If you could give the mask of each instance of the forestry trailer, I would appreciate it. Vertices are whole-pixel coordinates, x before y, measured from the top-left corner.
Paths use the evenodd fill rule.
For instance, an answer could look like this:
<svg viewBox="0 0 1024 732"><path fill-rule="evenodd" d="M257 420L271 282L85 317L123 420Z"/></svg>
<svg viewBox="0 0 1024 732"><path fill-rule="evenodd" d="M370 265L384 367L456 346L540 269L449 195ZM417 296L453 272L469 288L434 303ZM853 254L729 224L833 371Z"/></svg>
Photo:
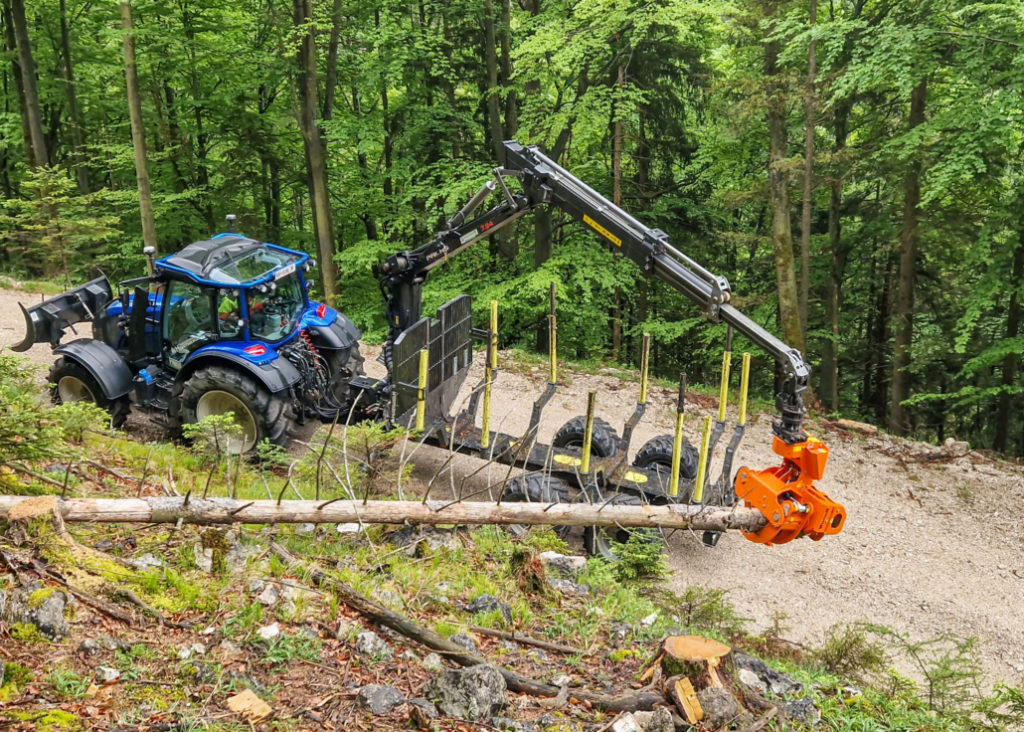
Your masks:
<svg viewBox="0 0 1024 732"><path fill-rule="evenodd" d="M150 276L122 283L118 298L103 277L24 311L27 333L15 351L48 341L59 358L49 373L55 401L88 399L110 410L115 424L122 422L130 407L167 416L172 426L230 412L241 429L231 448L246 453L264 439L286 443L295 420L378 419L417 431L426 442L525 469L525 474L502 483L501 501L734 505L738 499L764 514L765 527L743 535L758 543L781 544L803 535L816 540L841 531L846 511L813 486L824 472L829 449L803 430L809 367L802 355L731 306L729 284L671 245L665 232L649 228L534 148L506 141L506 162L425 246L391 255L377 269L390 331L382 355L388 376L381 381L363 376L358 329L345 316L308 298L305 274L314 264L308 255L226 232L150 264ZM497 315L493 302L489 329L473 329L471 298L464 294L439 307L436 318L421 317L422 286L430 272L456 254L542 206L550 206L583 223L652 278L669 284L702 307L711 320L729 325L718 419L712 430L707 419L699 452L682 439L684 379L680 386L675 433L650 439L627 464L628 443L647 403L648 337L644 339L639 400L621 435L594 414L593 394L586 414L566 422L548 446L536 440L542 412L557 390L556 325L553 284L549 320L550 368L547 389L535 400L527 432L516 437L490 429L490 394L497 372ZM727 427L725 406L733 329L778 360L785 377L777 398L779 417L773 424L773 447L782 464L760 471L741 466L731 478L733 456L744 434L748 359L744 356L739 415L716 480L710 476L711 455ZM449 413L469 372L474 339L487 342L485 375L460 414ZM611 556L622 532L592 527L583 536L590 553ZM93 336L60 344L64 330L81 321L93 321ZM704 542L714 546L720 534L705 531ZM498 203L477 213L493 195Z"/></svg>

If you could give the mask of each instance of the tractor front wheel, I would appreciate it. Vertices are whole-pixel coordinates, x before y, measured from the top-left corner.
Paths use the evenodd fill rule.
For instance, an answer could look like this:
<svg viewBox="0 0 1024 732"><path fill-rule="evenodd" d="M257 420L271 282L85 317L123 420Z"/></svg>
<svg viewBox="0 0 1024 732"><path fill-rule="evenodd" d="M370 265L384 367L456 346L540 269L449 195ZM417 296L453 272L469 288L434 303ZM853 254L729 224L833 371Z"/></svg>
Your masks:
<svg viewBox="0 0 1024 732"><path fill-rule="evenodd" d="M228 440L228 451L234 454L249 453L264 439L282 446L287 445L291 437L294 420L292 406L289 401L271 393L250 376L230 368L219 366L208 366L199 369L185 382L178 398L178 413L183 423L197 423L210 416L231 414L241 432Z"/></svg>
<svg viewBox="0 0 1024 732"><path fill-rule="evenodd" d="M93 403L111 413L111 427L118 428L123 426L130 410L128 398L108 399L96 379L78 362L62 357L55 362L49 373L49 381L52 385L51 397L55 404L83 401Z"/></svg>

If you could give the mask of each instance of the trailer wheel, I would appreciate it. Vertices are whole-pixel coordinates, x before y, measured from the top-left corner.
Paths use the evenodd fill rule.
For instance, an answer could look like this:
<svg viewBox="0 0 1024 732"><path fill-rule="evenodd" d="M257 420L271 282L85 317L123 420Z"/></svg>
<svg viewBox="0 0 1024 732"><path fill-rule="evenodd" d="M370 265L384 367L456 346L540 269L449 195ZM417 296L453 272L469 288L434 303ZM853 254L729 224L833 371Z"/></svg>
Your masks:
<svg viewBox="0 0 1024 732"><path fill-rule="evenodd" d="M326 360L330 376L330 390L337 403L342 409L342 419L346 419L352 406L353 392L350 382L356 376L364 375L364 358L360 351L358 343L354 343L350 348L331 351L322 351Z"/></svg>
<svg viewBox="0 0 1024 732"><path fill-rule="evenodd" d="M667 434L654 437L647 441L637 452L632 463L634 467L651 469L667 477L671 470L673 451L673 436ZM680 466L680 479L691 481L696 478L699 456L696 448L684 439L682 443Z"/></svg>
<svg viewBox="0 0 1024 732"><path fill-rule="evenodd" d="M82 365L75 361L62 357L55 362L49 371L49 381L52 385L51 398L55 404L83 401L93 403L109 412L111 417L111 425L117 429L124 425L130 410L128 398L109 399L105 396L98 382Z"/></svg>
<svg viewBox="0 0 1024 732"><path fill-rule="evenodd" d="M249 376L233 369L220 366L208 366L199 369L185 382L178 398L178 412L183 423L196 423L209 416L232 413L242 432L230 438L226 449L233 454L250 453L263 438L282 446L290 441L294 421L292 406L289 401L271 393Z"/></svg>
<svg viewBox="0 0 1024 732"><path fill-rule="evenodd" d="M501 494L501 503L529 502L547 504L569 502L569 486L560 478L544 473L526 473L509 480ZM529 527L521 524L510 524L505 527L509 532L517 536L525 534ZM563 540L568 534L571 527L567 526L551 526L553 532Z"/></svg>
<svg viewBox="0 0 1024 732"><path fill-rule="evenodd" d="M612 562L619 560L617 544L626 543L633 534L652 544L662 544L661 533L656 529L628 527L623 528L617 527L589 526L584 528L583 537L584 546L588 554ZM598 504L636 506L645 504L641 498L632 494L616 493L603 493L597 485L592 484L580 495L580 500L586 500Z"/></svg>
<svg viewBox="0 0 1024 732"><path fill-rule="evenodd" d="M593 457L613 457L618 453L619 437L615 429L608 424L605 420L595 417L590 452ZM555 447L569 447L582 449L584 438L586 420L584 416L577 416L565 423L555 434L552 443Z"/></svg>

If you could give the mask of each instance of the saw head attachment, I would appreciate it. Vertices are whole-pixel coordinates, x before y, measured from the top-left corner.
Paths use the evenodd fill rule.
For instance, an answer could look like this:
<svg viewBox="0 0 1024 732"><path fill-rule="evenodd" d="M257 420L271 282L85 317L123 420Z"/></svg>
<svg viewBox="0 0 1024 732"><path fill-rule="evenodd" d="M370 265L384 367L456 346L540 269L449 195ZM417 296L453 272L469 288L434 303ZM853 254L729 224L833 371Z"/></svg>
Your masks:
<svg viewBox="0 0 1024 732"><path fill-rule="evenodd" d="M773 442L773 451L782 457L782 465L758 471L743 467L738 471L735 484L736 496L745 502L746 506L758 509L764 516L767 522L766 526L757 532L743 532L745 537L754 542L772 545L783 544L801 536L807 536L816 541L828 534L839 534L846 520L846 509L814 486L814 482L823 476L829 450L823 442L813 437L790 445L776 436Z"/></svg>

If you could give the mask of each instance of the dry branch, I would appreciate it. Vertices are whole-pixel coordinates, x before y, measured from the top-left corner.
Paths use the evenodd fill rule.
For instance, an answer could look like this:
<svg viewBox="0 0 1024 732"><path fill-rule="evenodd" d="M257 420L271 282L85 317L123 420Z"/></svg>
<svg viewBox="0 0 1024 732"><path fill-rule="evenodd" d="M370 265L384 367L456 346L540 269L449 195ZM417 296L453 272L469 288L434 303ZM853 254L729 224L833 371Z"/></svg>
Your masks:
<svg viewBox="0 0 1024 732"><path fill-rule="evenodd" d="M487 663L485 658L445 638L414 620L398 614L367 598L350 587L313 566L302 562L282 546L273 543L270 550L285 562L291 570L306 572L313 582L322 588L334 592L341 601L379 624L389 628L427 647L442 653L448 658L463 666L472 666ZM629 711L650 710L657 704L666 701L662 695L644 691L628 692L617 695L611 695L574 689L570 695L606 711ZM522 676L514 672L499 668L510 691L541 697L558 697L561 688Z"/></svg>
<svg viewBox="0 0 1024 732"><path fill-rule="evenodd" d="M765 525L765 518L755 509L736 507L694 506L681 504L658 506L604 505L573 503L564 504L421 501L366 501L338 500L333 502L256 500L248 502L225 498L204 499L173 497L145 497L141 498L76 498L59 500L57 509L65 522L187 523L194 524L277 523L464 524L522 524L600 526L625 526L722 531L729 530L757 531ZM0 496L0 518L5 518L10 510L26 498L21 496Z"/></svg>

